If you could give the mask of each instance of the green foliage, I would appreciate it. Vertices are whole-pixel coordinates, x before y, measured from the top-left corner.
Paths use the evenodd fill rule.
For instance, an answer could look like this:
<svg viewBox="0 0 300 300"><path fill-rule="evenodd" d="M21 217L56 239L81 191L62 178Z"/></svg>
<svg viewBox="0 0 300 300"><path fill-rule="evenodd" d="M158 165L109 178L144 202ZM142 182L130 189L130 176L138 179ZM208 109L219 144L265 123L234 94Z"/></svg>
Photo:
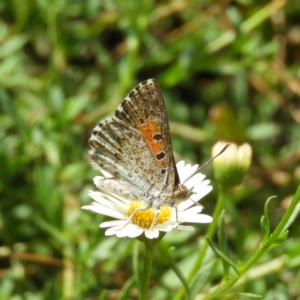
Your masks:
<svg viewBox="0 0 300 300"><path fill-rule="evenodd" d="M0 3L0 217L0 299L137 299L142 273L139 262L142 257L135 240L104 237L104 230L97 226L106 218L79 209L92 201L87 195L88 190L95 189L92 179L98 173L89 166L87 141L97 121L112 114L120 102L137 83L148 78L156 78L163 92L171 125L173 145L176 157L200 164L210 158L212 145L219 140L251 144L253 152L252 165L241 185L227 192L214 215L219 217L206 234L207 225L199 225L194 232L170 232L162 239L154 253L149 299L182 299L186 291L182 282L189 287L191 299L215 299L208 296L221 287L220 299L251 299L260 296L265 299L299 299L300 254L298 194L292 199L300 180L299 98L300 94L299 67L299 21L300 7L297 1L197 1L122 1L116 0L58 1L5 0ZM212 181L214 191L202 200L206 213L212 215L220 195L210 165L201 171ZM212 241L213 251L208 245L205 235ZM175 247L170 258L168 254L171 247ZM274 195L273 201L265 200Z"/></svg>

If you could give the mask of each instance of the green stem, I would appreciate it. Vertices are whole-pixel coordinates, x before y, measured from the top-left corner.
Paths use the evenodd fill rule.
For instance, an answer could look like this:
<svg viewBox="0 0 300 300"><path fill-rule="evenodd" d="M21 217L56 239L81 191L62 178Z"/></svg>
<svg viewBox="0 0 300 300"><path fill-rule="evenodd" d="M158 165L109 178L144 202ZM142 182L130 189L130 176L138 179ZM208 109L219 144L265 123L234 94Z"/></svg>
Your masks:
<svg viewBox="0 0 300 300"><path fill-rule="evenodd" d="M240 275L233 275L229 280L225 282L213 291L208 293L210 294L202 299L205 300L215 299L225 291L232 287L259 259L270 249L282 232L289 220L295 208L299 201L300 197L300 186L299 186L288 209L280 222L274 231L269 238L246 263L243 268L240 268Z"/></svg>
<svg viewBox="0 0 300 300"><path fill-rule="evenodd" d="M144 243L145 247L144 263L143 270L142 282L141 289L140 293L139 300L147 300L148 298L149 283L150 279L152 264L154 251L155 247L155 243L151 242L147 243Z"/></svg>
<svg viewBox="0 0 300 300"><path fill-rule="evenodd" d="M65 247L63 252L64 254L64 264L62 276L63 278L62 282L63 286L62 289L63 299L73 299L75 295L74 294L75 291L74 286L75 275L74 272L74 261L72 249L69 247Z"/></svg>
<svg viewBox="0 0 300 300"><path fill-rule="evenodd" d="M225 191L221 188L220 191L218 198L216 207L213 214L213 220L209 227L207 233L207 237L211 239L214 235L216 231L218 224L218 220L224 207L225 197ZM208 243L206 239L203 243L193 267L192 268L189 275L188 274L187 282L190 283L201 266L207 249L209 244ZM185 293L185 289L183 286L178 292L175 298L173 299L178 300L182 299Z"/></svg>

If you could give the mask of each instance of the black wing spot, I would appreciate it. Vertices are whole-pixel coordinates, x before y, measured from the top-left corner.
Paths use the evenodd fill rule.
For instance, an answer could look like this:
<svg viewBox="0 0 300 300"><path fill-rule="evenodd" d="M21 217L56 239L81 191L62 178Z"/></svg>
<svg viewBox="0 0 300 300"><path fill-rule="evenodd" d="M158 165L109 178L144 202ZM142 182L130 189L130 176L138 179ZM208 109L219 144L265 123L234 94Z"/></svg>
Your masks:
<svg viewBox="0 0 300 300"><path fill-rule="evenodd" d="M137 85L135 89L134 90L138 92L140 92L141 89L144 84L143 83L145 82L140 83L142 84Z"/></svg>
<svg viewBox="0 0 300 300"><path fill-rule="evenodd" d="M133 98L134 94L135 96L135 91L133 90L129 93L128 97L131 98Z"/></svg>
<svg viewBox="0 0 300 300"><path fill-rule="evenodd" d="M156 155L156 158L159 160L161 160L165 158L165 153L164 152L160 152L160 153Z"/></svg>
<svg viewBox="0 0 300 300"><path fill-rule="evenodd" d="M162 135L159 133L158 133L154 135L153 138L155 141L161 141L162 139Z"/></svg>

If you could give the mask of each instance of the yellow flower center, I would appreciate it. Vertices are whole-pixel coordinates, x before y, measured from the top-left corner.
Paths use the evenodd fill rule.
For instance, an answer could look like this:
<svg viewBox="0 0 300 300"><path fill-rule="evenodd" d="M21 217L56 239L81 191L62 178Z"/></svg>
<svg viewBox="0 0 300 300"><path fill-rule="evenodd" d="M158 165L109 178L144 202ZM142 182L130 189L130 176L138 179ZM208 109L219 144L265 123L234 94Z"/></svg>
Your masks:
<svg viewBox="0 0 300 300"><path fill-rule="evenodd" d="M146 228L150 228L151 225L154 218L156 214L155 210L151 208L148 209L144 211L137 211L132 218L131 222L136 225L144 229ZM170 220L171 215L172 211L172 208L168 206L165 206L160 208L160 212L156 220L155 224L161 224L169 220ZM144 206L143 204L139 203L131 202L127 213L128 217L132 215L132 214L136 209Z"/></svg>

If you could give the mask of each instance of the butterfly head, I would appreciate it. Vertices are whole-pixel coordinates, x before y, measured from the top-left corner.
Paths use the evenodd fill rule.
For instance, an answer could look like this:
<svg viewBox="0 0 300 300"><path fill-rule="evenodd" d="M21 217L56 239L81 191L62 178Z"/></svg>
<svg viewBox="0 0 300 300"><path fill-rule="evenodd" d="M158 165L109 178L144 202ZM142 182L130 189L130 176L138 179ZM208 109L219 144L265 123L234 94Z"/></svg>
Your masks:
<svg viewBox="0 0 300 300"><path fill-rule="evenodd" d="M181 184L178 184L175 188L173 192L172 198L173 198L175 203L177 202L181 202L187 200L193 193L193 187L192 189L188 189L185 185Z"/></svg>

